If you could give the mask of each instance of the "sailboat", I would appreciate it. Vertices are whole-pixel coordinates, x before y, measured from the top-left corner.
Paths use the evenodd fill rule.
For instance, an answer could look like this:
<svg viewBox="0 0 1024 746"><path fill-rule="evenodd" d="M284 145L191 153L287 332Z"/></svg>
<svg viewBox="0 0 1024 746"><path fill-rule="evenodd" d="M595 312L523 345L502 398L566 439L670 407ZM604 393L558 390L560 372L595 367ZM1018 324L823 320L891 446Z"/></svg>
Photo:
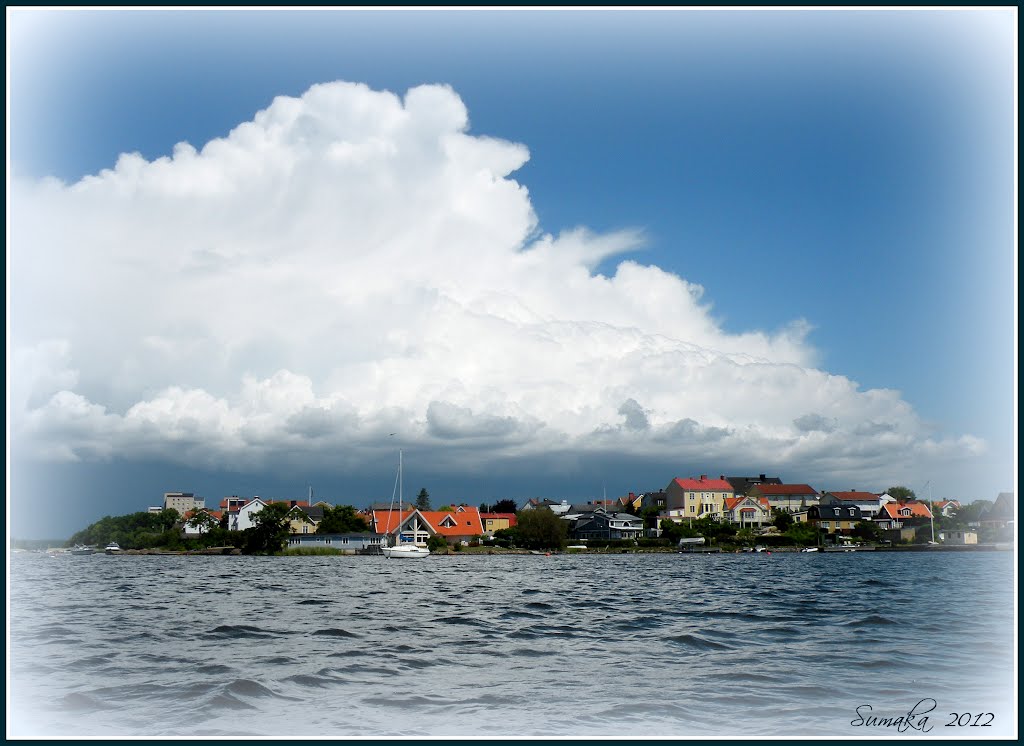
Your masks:
<svg viewBox="0 0 1024 746"><path fill-rule="evenodd" d="M403 508L402 489L402 451L399 450L399 464L397 480L397 489L399 498L398 525L395 532L394 544L389 546L386 539L382 550L385 558L422 558L428 556L431 552L425 547L417 546L414 541L403 543L401 539L401 525ZM389 510L388 529L391 530L391 518L394 514L394 490L391 505Z"/></svg>

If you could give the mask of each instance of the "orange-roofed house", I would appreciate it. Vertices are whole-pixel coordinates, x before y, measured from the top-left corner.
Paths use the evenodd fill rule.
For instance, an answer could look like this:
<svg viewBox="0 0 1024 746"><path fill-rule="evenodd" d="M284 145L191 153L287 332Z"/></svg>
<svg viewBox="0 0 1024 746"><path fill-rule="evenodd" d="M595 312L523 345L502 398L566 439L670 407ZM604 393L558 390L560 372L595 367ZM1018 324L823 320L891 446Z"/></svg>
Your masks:
<svg viewBox="0 0 1024 746"><path fill-rule="evenodd" d="M441 535L451 544L470 541L480 537L485 533L478 508L467 506L460 506L451 511L400 511L376 510L372 511L371 529L380 534L393 535L399 532L401 541L411 541L419 545L425 546L428 538L434 535Z"/></svg>
<svg viewBox="0 0 1024 746"><path fill-rule="evenodd" d="M908 502L906 503L887 503L883 505L878 516L878 522L884 528L900 529L905 525L922 525L932 520L932 514L926 504L918 502Z"/></svg>
<svg viewBox="0 0 1024 746"><path fill-rule="evenodd" d="M693 478L674 478L665 490L666 498L666 510L663 516L677 522L689 519L710 518L717 521L723 518L726 499L735 497L735 493L731 484L722 477L715 479L708 479L706 475L701 475L699 479Z"/></svg>
<svg viewBox="0 0 1024 746"><path fill-rule="evenodd" d="M457 506L453 512L445 511L424 511L422 514L430 524L436 534L443 536L449 544L471 541L480 537L485 533L479 509L471 506Z"/></svg>
<svg viewBox="0 0 1024 746"><path fill-rule="evenodd" d="M725 499L723 510L724 520L738 525L742 527L760 527L771 523L772 519L770 506L766 498L758 498L747 496L738 496Z"/></svg>

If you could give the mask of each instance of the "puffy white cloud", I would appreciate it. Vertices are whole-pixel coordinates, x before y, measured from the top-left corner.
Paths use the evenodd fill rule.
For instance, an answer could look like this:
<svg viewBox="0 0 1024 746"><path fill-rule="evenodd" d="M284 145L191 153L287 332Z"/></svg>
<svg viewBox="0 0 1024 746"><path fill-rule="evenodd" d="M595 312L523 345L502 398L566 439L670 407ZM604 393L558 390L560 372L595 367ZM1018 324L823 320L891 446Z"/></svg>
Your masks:
<svg viewBox="0 0 1024 746"><path fill-rule="evenodd" d="M985 448L973 438L936 440L896 391L861 391L854 381L818 369L804 319L776 332L727 333L714 321L700 286L654 266L621 260L612 276L594 274L600 262L642 245L643 232L629 229L598 236L581 227L556 235L540 234L526 188L510 177L530 156L523 145L468 134L468 113L456 93L444 86L415 87L403 97L341 82L314 86L300 98L282 97L225 136L198 149L181 142L171 156L148 162L136 153L121 156L114 167L69 186L52 180L12 184L13 433L40 459L170 458L191 465L243 467L275 459L342 462L395 431L407 442L443 445L449 463L479 464L481 448L494 458L578 451L615 452L735 464L814 466L823 473L895 474L912 459L950 460Z"/></svg>

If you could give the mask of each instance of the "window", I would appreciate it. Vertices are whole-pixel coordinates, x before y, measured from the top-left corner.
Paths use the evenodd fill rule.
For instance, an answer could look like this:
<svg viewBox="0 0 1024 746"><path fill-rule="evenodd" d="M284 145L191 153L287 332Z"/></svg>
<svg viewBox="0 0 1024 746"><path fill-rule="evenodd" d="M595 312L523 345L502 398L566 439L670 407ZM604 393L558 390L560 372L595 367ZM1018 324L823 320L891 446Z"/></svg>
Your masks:
<svg viewBox="0 0 1024 746"><path fill-rule="evenodd" d="M830 522L828 521L823 521L821 524L823 528L827 529L830 528Z"/></svg>
<svg viewBox="0 0 1024 746"><path fill-rule="evenodd" d="M839 516L840 514L840 510L839 508L835 508L834 511L835 516Z"/></svg>
<svg viewBox="0 0 1024 746"><path fill-rule="evenodd" d="M854 516L855 514L855 509L853 508L849 508L849 514L850 516Z"/></svg>

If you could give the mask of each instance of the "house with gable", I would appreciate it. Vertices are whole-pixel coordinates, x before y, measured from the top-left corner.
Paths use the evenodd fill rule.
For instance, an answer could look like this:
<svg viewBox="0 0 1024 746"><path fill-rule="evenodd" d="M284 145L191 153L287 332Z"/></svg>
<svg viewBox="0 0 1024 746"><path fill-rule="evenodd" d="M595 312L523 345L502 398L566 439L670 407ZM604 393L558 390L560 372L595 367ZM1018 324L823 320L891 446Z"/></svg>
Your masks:
<svg viewBox="0 0 1024 746"><path fill-rule="evenodd" d="M269 503L257 496L243 504L235 510L228 512L228 530L238 531L242 531L255 526L253 516L267 506Z"/></svg>
<svg viewBox="0 0 1024 746"><path fill-rule="evenodd" d="M369 518L371 531L388 539L388 543L396 543L411 542L420 546L425 546L428 538L437 533L429 523L422 512L414 508L410 510L371 510ZM393 537L398 541L393 541L388 537Z"/></svg>
<svg viewBox="0 0 1024 746"><path fill-rule="evenodd" d="M480 512L476 506L460 505L449 511L423 511L422 514L436 533L444 537L449 544L464 543L480 538L485 533Z"/></svg>
<svg viewBox="0 0 1024 746"><path fill-rule="evenodd" d="M741 527L755 527L759 528L772 523L771 508L766 498L749 496L738 496L725 499L723 515L725 520Z"/></svg>
<svg viewBox="0 0 1024 746"><path fill-rule="evenodd" d="M955 516L956 512L962 508L962 506L960 502L956 500L941 500L934 504L935 512L947 518Z"/></svg>
<svg viewBox="0 0 1024 746"><path fill-rule="evenodd" d="M611 540L631 540L643 535L643 519L628 513L606 511L602 506L597 506L595 510L580 514L570 522L569 537L572 540L606 539Z"/></svg>
<svg viewBox="0 0 1024 746"><path fill-rule="evenodd" d="M735 497L734 487L723 477L716 479L708 479L707 475L702 475L698 478L674 478L666 488L666 510L663 516L678 523L688 519L707 518L718 521L722 520L724 512L726 499Z"/></svg>
<svg viewBox="0 0 1024 746"><path fill-rule="evenodd" d="M867 519L857 504L851 502L850 504L820 504L816 506L811 506L808 510L808 524L831 535L841 534L846 535L851 534L857 523Z"/></svg>
<svg viewBox="0 0 1024 746"><path fill-rule="evenodd" d="M786 484L764 483L751 486L747 494L752 497L767 499L770 508L782 510L792 513L798 513L803 512L813 505L819 504L819 496L816 490L807 484Z"/></svg>

